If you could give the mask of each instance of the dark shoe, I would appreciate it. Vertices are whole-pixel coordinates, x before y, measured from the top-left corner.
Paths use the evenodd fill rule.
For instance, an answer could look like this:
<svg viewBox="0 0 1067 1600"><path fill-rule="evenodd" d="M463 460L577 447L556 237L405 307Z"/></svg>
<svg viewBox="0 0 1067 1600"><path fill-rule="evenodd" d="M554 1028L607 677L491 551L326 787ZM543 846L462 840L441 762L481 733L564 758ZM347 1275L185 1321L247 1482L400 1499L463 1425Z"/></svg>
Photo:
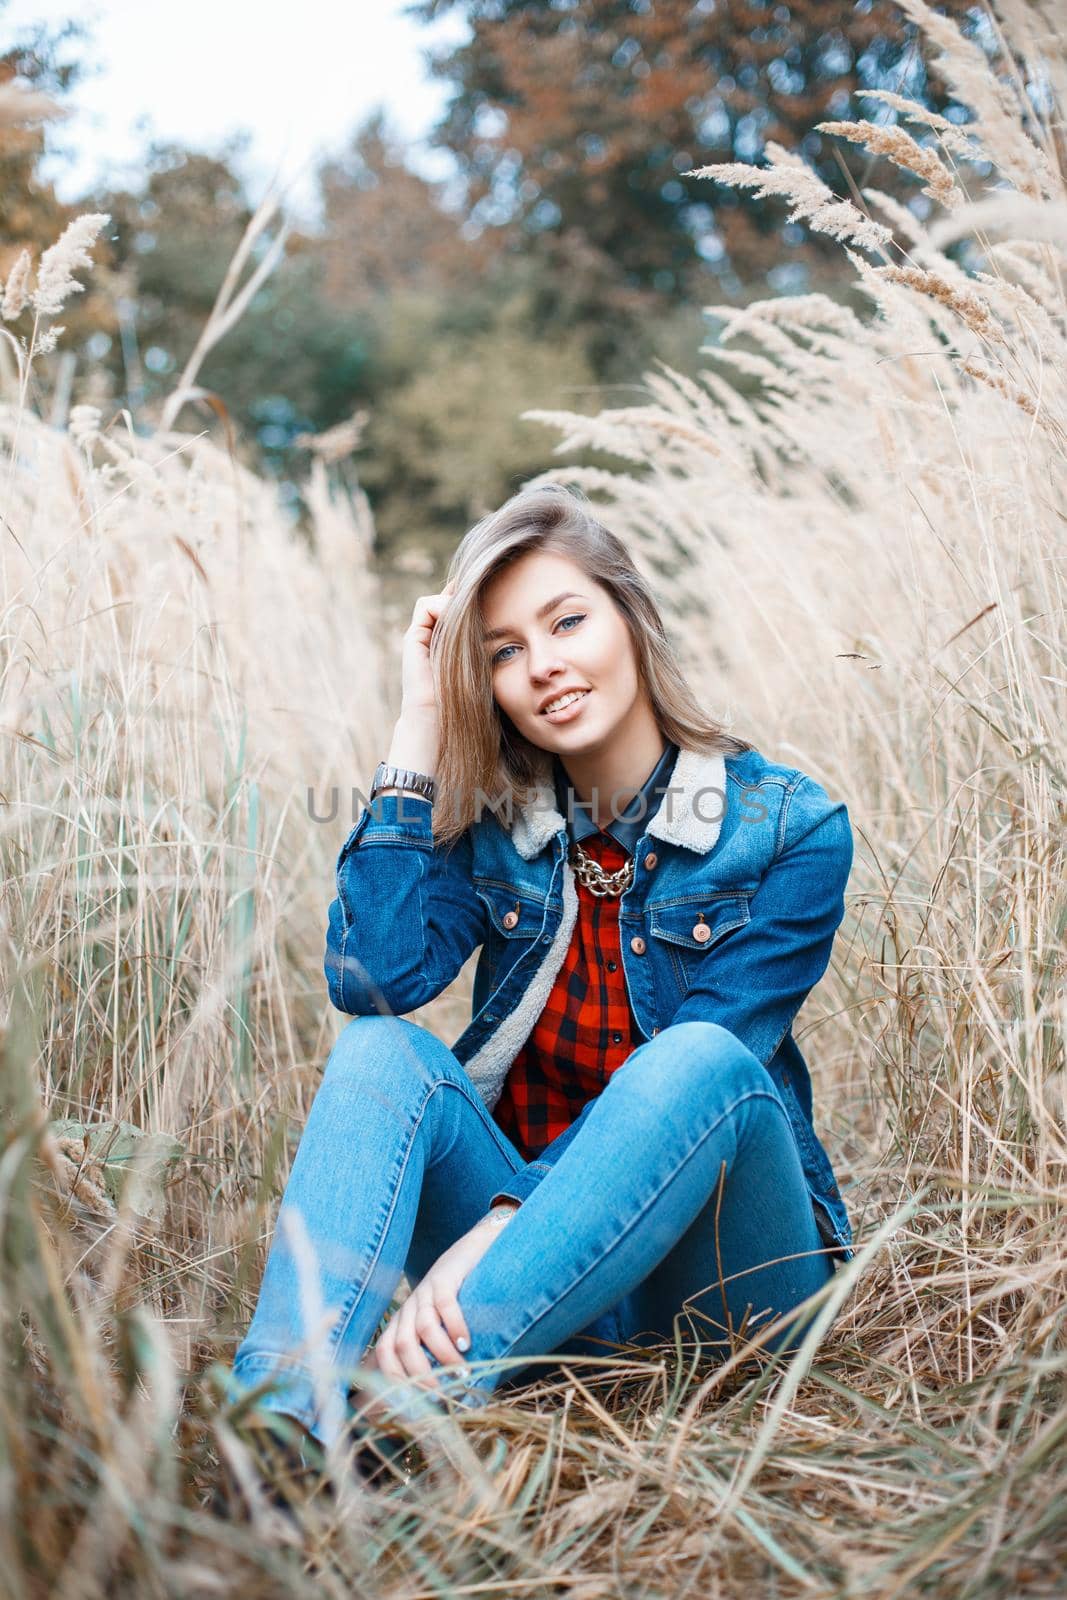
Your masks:
<svg viewBox="0 0 1067 1600"><path fill-rule="evenodd" d="M323 1479L321 1446L295 1420L279 1413L251 1412L233 1427L233 1431L250 1456L257 1489L268 1505L284 1513L294 1522L299 1519L292 1515L329 1481ZM220 1473L209 1507L213 1515L232 1516L236 1510L242 1521L249 1513L246 1489L226 1456L221 1455Z"/></svg>
<svg viewBox="0 0 1067 1600"><path fill-rule="evenodd" d="M345 1456L355 1468L363 1481L369 1484L386 1484L398 1477L406 1477L406 1466L413 1448L411 1440L399 1433L380 1433L376 1435L359 1436L347 1448L349 1454Z"/></svg>
<svg viewBox="0 0 1067 1600"><path fill-rule="evenodd" d="M268 1503L299 1524L300 1510L313 1498L333 1503L335 1488L329 1476L324 1448L297 1420L274 1410L249 1412L233 1430L250 1451L261 1490ZM365 1484L386 1483L404 1475L403 1462L411 1441L399 1434L363 1434L344 1442L342 1456L345 1463ZM229 1465L223 1461L222 1476L209 1505L213 1515L230 1515L235 1500L244 1507L243 1491Z"/></svg>

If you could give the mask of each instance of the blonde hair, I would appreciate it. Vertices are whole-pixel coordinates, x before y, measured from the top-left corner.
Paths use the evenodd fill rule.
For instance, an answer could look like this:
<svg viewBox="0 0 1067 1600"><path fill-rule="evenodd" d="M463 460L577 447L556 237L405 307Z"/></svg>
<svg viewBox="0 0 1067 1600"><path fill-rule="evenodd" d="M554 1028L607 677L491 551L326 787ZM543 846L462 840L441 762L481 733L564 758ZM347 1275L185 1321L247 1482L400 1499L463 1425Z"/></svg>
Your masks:
<svg viewBox="0 0 1067 1600"><path fill-rule="evenodd" d="M611 597L628 624L634 645L639 679L646 688L656 720L666 738L682 747L709 753L738 754L754 746L731 735L705 713L691 691L668 639L653 593L620 539L598 520L583 497L562 484L550 483L519 492L473 526L461 540L450 562L447 579L456 588L431 637L430 655L439 711L440 742L433 827L436 842L447 844L459 837L479 815L499 805L498 817L510 820L513 806L527 795L535 779L535 766L544 754L521 735L493 698L491 662L483 638L482 595L491 578L529 551L548 551L568 557Z"/></svg>

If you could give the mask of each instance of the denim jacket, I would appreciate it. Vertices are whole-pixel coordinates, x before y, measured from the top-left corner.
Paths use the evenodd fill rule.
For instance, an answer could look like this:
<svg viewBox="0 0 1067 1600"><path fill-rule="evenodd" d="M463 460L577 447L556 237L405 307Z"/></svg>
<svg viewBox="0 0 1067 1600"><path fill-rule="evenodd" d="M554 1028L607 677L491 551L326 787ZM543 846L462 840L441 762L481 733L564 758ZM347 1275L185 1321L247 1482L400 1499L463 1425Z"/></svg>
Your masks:
<svg viewBox="0 0 1067 1600"><path fill-rule="evenodd" d="M852 862L853 840L847 808L801 771L770 762L756 751L711 755L680 749L667 792L636 843L633 882L619 900L619 924L624 973L633 1015L645 1039L689 1019L717 1022L739 1038L768 1070L790 1119L821 1235L837 1255L851 1256L850 1224L831 1165L813 1127L810 1074L791 1029L799 1007L827 968ZM545 1005L576 925L578 903L564 817L559 812L547 753L535 789L507 815L487 807L450 848L433 843L429 800L385 793L365 807L337 857L336 898L329 907L325 970L331 1003L347 1014L406 1014L430 1002L449 984L478 947L471 1021L451 1047L491 1112L508 1071ZM593 1103L507 1186L518 1200L529 1194L576 1134Z"/></svg>

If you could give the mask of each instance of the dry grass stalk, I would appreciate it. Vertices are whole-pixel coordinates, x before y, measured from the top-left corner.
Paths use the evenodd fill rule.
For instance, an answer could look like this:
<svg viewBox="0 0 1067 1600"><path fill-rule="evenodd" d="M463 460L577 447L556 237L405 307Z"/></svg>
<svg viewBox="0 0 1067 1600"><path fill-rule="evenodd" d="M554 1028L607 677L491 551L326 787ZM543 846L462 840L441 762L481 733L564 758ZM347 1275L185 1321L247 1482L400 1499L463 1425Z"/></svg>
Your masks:
<svg viewBox="0 0 1067 1600"><path fill-rule="evenodd" d="M31 259L30 252L24 248L20 252L9 272L5 285L0 312L4 321L13 321L19 316L29 301L29 283L31 272Z"/></svg>
<svg viewBox="0 0 1067 1600"><path fill-rule="evenodd" d="M838 121L815 124L815 131L831 133L863 145L873 154L885 155L895 166L914 173L925 180L921 191L950 209L961 203L962 195L956 186L954 175L946 168L932 150L923 148L904 130L898 127L875 126L867 122Z"/></svg>
<svg viewBox="0 0 1067 1600"><path fill-rule="evenodd" d="M85 291L73 274L80 267L92 267L92 258L89 252L99 233L110 219L107 214L86 213L73 219L56 242L42 253L37 275L37 286L29 298L38 314L54 315L62 309L70 295Z"/></svg>
<svg viewBox="0 0 1067 1600"><path fill-rule="evenodd" d="M900 0L901 9L921 28L925 38L938 48L931 65L959 102L971 110L975 119L969 126L981 142L983 153L994 162L1003 177L1024 195L1054 199L1063 195L1064 178L1050 159L1051 140L1044 149L1029 134L1027 122L1034 122L1032 114L1025 123L1020 113L1028 108L1022 84L1005 56L1001 62L1001 73L994 73L980 44L964 37L954 20L931 10L924 0ZM1050 57L1063 47L1061 39L1054 43Z"/></svg>
<svg viewBox="0 0 1067 1600"><path fill-rule="evenodd" d="M786 220L793 221L803 218L815 229L843 242L848 241L863 248L882 253L890 238L888 230L864 215L848 200L837 199L827 185L796 155L769 139L764 147L770 165L760 168L743 163L716 163L685 172L682 176L711 178L721 183L752 189L757 195L784 197L793 203Z"/></svg>
<svg viewBox="0 0 1067 1600"><path fill-rule="evenodd" d="M1003 342L1003 332L983 298L972 289L961 288L952 284L942 274L913 267L888 264L872 270L892 282L906 285L931 298L954 313L978 336L992 343Z"/></svg>
<svg viewBox="0 0 1067 1600"><path fill-rule="evenodd" d="M208 354L237 322L280 261L292 226L290 218L284 219L263 255L240 289L240 279L256 244L278 215L280 196L270 188L263 197L248 223L229 266L208 319L174 389L164 405L159 424L162 431L172 429L185 404L191 399L204 397L195 384L196 376Z"/></svg>
<svg viewBox="0 0 1067 1600"><path fill-rule="evenodd" d="M899 112L909 120L916 121L936 132L940 142L949 153L971 161L981 158L981 149L968 129L920 104L894 92L882 89L859 88L854 91L857 97L876 100ZM875 129L878 125L865 123L854 125ZM839 126L831 123L824 126L832 131Z"/></svg>
<svg viewBox="0 0 1067 1600"><path fill-rule="evenodd" d="M0 85L0 128L23 127L33 126L38 123L66 116L68 112L46 94L16 83L8 82Z"/></svg>

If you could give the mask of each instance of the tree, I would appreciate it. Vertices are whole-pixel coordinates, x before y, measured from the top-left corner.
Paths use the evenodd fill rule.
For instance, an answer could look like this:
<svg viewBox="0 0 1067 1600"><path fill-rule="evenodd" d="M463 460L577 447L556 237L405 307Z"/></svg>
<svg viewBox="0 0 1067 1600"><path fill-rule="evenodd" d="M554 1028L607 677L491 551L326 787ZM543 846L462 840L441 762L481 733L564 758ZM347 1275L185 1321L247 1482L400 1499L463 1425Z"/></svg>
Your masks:
<svg viewBox="0 0 1067 1600"><path fill-rule="evenodd" d="M138 415L154 411L173 385L205 322L252 211L234 163L242 141L237 139L212 156L166 143L151 146L143 185L135 191L109 192L95 202L112 213L116 269L125 291L120 298L121 336L108 355L118 384ZM207 356L197 381L220 396L243 439L273 471L283 475L297 463L293 442L297 433L321 431L342 419L372 389L373 332L368 319L332 304L324 291L325 266L316 241L298 234L290 239L284 259L231 330Z"/></svg>
<svg viewBox="0 0 1067 1600"><path fill-rule="evenodd" d="M52 184L40 176L40 164L46 150L46 131L67 115L63 102L86 68L86 34L81 25L71 22L57 28L41 23L30 26L0 56L0 285L4 282L24 248L29 252L34 270L42 252L54 243L74 216L86 206L67 206L57 198ZM95 272L85 281L85 292L71 298L63 312L64 348L75 346L97 330L112 326L111 308L99 276L108 259L108 240L103 236L94 249ZM9 331L26 337L28 327L16 320ZM39 363L34 379L36 396L41 372L46 363ZM6 0L0 0L0 18L7 9Z"/></svg>
<svg viewBox="0 0 1067 1600"><path fill-rule="evenodd" d="M594 394L596 375L586 350L603 321L603 307L591 308L588 323L576 317L549 330L539 309L552 297L542 262L505 252L494 233L468 229L466 215L446 209L441 188L410 170L380 115L356 129L346 156L320 169L324 227L316 248L325 263L324 288L331 307L363 313L373 331L374 387L355 465L373 504L379 541L386 550L407 547L442 550L462 527L544 465L545 431L519 418L525 406L575 406ZM685 338L674 341L688 358L699 342L700 328L690 323ZM636 342L629 351L633 364L643 359ZM666 330L661 323L655 328L657 350Z"/></svg>
<svg viewBox="0 0 1067 1600"><path fill-rule="evenodd" d="M691 169L719 161L756 161L767 138L799 150L837 193L863 180L866 156L812 130L818 121L840 115L869 116L874 103L851 99L859 87L890 87L962 120L966 113L929 86L913 27L890 0L857 0L849 7L820 0L455 0L416 0L407 12L426 22L462 5L473 31L469 40L434 61L434 72L456 85L434 141L453 152L467 181L469 213L516 251L539 250L552 263L562 296L624 316L647 314L653 305L706 297L711 286L739 298L748 286L811 287L840 273L839 252L803 225L783 225L782 212L747 194L683 175ZM879 175L886 188L906 196L918 185L892 169ZM966 0L945 0L940 9L963 14ZM782 243L792 255L792 274L781 272Z"/></svg>
<svg viewBox="0 0 1067 1600"><path fill-rule="evenodd" d="M478 287L464 299L398 293L379 327L383 343L383 389L371 414L356 466L373 505L382 547L416 546L436 550L455 542L456 532L513 493L525 479L543 469L549 444L544 426L521 421L521 412L529 407L579 408L587 397L595 398L595 382L578 331L547 343L532 331L529 307L520 291L488 297Z"/></svg>
<svg viewBox="0 0 1067 1600"><path fill-rule="evenodd" d="M483 228L470 237L465 214L446 210L440 188L411 171L378 116L356 131L346 157L321 169L324 233L316 248L326 262L325 288L332 306L364 312L373 328L375 386L355 465L371 499L382 546L436 545L505 497L545 464L545 429L520 419L527 406L576 408L603 403L604 362L598 359L598 340L614 341L619 331L605 306L580 299L559 314L560 294L544 260L532 253L508 252L497 235ZM632 398L635 376L658 354L691 372L704 325L698 308L689 306L649 321L631 320L618 366Z"/></svg>
<svg viewBox="0 0 1067 1600"><path fill-rule="evenodd" d="M440 184L432 184L406 166L404 149L390 134L384 116L379 111L354 131L347 152L341 159L324 163L318 174L324 221L323 235L317 247L325 265L324 290L334 305L364 308L400 291L449 293L470 283L471 275L484 272L497 252L495 241L464 238L464 216L444 209Z"/></svg>
<svg viewBox="0 0 1067 1600"><path fill-rule="evenodd" d="M0 228L5 256L25 246L38 251L52 243L68 221L71 212L58 201L51 184L41 180L38 169L45 146L45 129L49 123L66 115L62 101L81 75L82 61L67 56L65 47L72 42L80 46L85 32L72 22L56 30L42 24L34 25L0 55ZM7 9L7 0L0 0L0 20Z"/></svg>

